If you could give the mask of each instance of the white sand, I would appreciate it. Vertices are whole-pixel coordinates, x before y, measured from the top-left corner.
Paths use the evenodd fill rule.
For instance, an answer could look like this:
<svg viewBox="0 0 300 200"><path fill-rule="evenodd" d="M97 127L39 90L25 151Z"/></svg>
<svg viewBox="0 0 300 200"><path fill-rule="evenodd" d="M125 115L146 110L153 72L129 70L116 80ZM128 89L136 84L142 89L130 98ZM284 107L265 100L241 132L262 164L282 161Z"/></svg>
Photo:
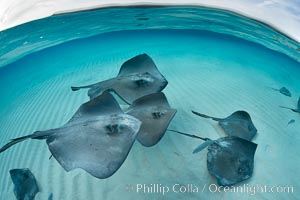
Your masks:
<svg viewBox="0 0 300 200"><path fill-rule="evenodd" d="M249 199L253 197L257 199L297 199L299 185L298 168L300 164L299 138L300 120L298 115L283 109L279 109L278 105L295 105L300 89L300 85L296 84L300 79L300 69L266 61L267 53L262 52L258 58L254 55L240 56L229 53L229 57L225 60L203 55L203 48L199 49L199 55L190 55L179 47L175 47L171 50L159 43L158 50L152 47L158 44L152 43L143 47L153 58L163 74L169 80L169 84L165 91L171 105L179 110L170 128L190 132L215 139L225 135L215 122L199 118L191 114L191 109L216 116L225 117L235 110L244 109L250 113L259 133L254 141L259 144L255 157L255 170L252 178L245 183L253 186L257 184L271 186L293 186L296 191L292 194L282 193L258 193L253 196L246 193L211 193L207 190L202 193L202 187L216 182L208 173L206 167L206 151L192 156L191 151L201 142L196 140L168 132L158 145L151 148L144 148L136 141L127 159L119 171L110 178L105 180L96 179L81 170L75 170L69 173L65 172L55 159L48 160L50 154L44 141L26 141L10 149L0 156L0 167L2 174L0 180L0 200L14 200L13 187L8 172L10 168L26 167L30 168L37 178L41 191L37 196L36 200L45 200L51 192L55 200L81 200L88 199L93 200L116 199L175 199ZM15 101L6 115L1 117L0 123L1 131L0 139L1 143L15 137L41 129L47 129L62 125L69 119L80 104L87 100L86 91L70 92L69 87L71 83L88 83L116 75L118 70L117 66L127 59L141 52L133 47L128 51L126 45L120 47L114 52L104 52L102 57L93 53L88 65L74 59L75 71L56 76L36 86L30 88ZM165 196L158 194L140 194L125 191L126 184L139 184L137 183L149 184L158 183L171 186L177 183L182 184L193 184L199 187L199 193L187 193L183 194L169 193ZM293 99L286 97L265 87L270 86L279 87L283 85L288 87L294 95ZM298 122L287 127L287 122L293 118ZM269 63L258 69L255 63ZM174 58L175 53L182 55ZM49 67L46 62L42 67ZM102 66L108 67L103 70Z"/></svg>
<svg viewBox="0 0 300 200"><path fill-rule="evenodd" d="M146 1L134 0L79 0L75 1L69 0L26 0L26 2L19 0L0 0L0 31L29 21L50 16L57 13L61 13L87 9L114 6L139 5L196 5L220 8L237 12L250 17L267 23L271 25L297 40L300 41L300 17L299 13L300 5L297 0L246 0L242 1L238 0L166 0L162 1L158 0L150 0Z"/></svg>

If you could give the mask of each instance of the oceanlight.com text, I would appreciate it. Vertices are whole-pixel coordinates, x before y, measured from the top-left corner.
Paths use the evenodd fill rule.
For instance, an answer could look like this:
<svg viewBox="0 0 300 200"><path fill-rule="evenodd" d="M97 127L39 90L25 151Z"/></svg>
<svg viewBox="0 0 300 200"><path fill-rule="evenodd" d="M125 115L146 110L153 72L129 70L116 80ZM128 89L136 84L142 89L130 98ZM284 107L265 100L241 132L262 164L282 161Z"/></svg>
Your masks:
<svg viewBox="0 0 300 200"><path fill-rule="evenodd" d="M165 195L169 193L202 193L206 192L213 193L245 193L250 195L254 195L258 193L294 193L294 186L283 186L275 185L271 186L265 185L253 185L245 184L238 186L220 186L216 184L206 184L202 185L192 184L187 184L183 185L178 183L172 185L162 184L153 183L155 184L143 184L139 183L137 184L127 184L125 189L129 192L134 192L142 194Z"/></svg>

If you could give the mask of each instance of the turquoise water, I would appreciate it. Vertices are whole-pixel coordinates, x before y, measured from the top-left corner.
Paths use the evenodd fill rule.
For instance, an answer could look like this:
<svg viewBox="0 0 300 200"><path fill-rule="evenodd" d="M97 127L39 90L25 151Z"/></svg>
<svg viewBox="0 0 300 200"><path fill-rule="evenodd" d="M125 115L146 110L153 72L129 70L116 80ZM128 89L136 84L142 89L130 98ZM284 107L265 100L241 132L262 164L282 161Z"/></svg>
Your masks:
<svg viewBox="0 0 300 200"><path fill-rule="evenodd" d="M300 115L280 108L277 105L296 107L300 91L300 81L299 44L263 24L224 11L201 8L175 8L116 8L61 15L33 22L1 32L0 71L1 96L0 103L0 146L10 139L40 130L58 127L67 122L81 104L89 99L85 91L72 92L69 86L90 84L116 76L122 63L137 54L146 53L151 56L161 72L170 83L164 91L172 107L179 110L169 128L185 131L215 139L226 134L212 121L201 119L191 114L192 109L215 116L225 117L237 110L247 110L259 132L253 141L259 145L255 157L255 167L253 177L244 183L251 185L268 185L293 186L295 191L299 186L296 166L300 166L299 139ZM67 173L54 159L49 160L50 153L44 141L26 141L0 155L0 167L3 174L0 179L0 199L14 199L13 188L8 171L13 168L30 168L35 175L42 190L36 199L45 199L53 192L53 199L117 199L121 196L125 199L181 199L208 198L215 199L224 198L228 199L237 198L246 199L252 197L250 193L216 193L206 190L202 192L202 186L216 183L214 178L209 175L206 168L206 151L192 155L193 148L199 145L199 141L167 132L164 138L155 147L145 148L136 142L123 166L111 178L104 180L95 179L82 170L76 170ZM171 186L178 183L184 185L192 184L199 187L199 192L156 194L146 194L125 191L126 184L139 184L159 184ZM296 199L297 193L258 193L254 195L257 199L284 198ZM286 86L293 95L291 99L267 87L280 88ZM286 126L290 119L295 119L296 123ZM111 18L116 15L123 16Z"/></svg>
<svg viewBox="0 0 300 200"><path fill-rule="evenodd" d="M207 30L232 35L258 43L262 44L267 47L286 54L299 61L300 45L296 42L266 25L242 16L222 10L199 7L156 7L108 8L83 12L77 12L69 14L63 14L31 22L0 32L0 56L0 66L3 66L19 58L38 50L74 39L83 38L108 32L127 30L159 29L186 29Z"/></svg>

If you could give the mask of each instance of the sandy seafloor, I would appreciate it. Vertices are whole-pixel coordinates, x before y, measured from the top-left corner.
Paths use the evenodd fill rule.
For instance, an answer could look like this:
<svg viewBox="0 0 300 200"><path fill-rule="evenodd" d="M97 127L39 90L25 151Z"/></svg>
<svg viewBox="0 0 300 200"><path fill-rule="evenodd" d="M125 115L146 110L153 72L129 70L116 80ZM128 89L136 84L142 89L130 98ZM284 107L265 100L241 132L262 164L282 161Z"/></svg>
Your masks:
<svg viewBox="0 0 300 200"><path fill-rule="evenodd" d="M37 130L43 130L61 126L68 120L82 103L88 100L87 91L72 92L69 86L94 83L117 75L120 65L126 60L140 53L147 53L152 57L159 69L170 83L164 91L172 107L178 110L170 128L216 139L225 135L216 122L194 116L190 111L194 110L219 117L225 117L237 110L245 110L249 112L258 131L254 141L258 146L255 156L255 165L253 177L249 180L242 183L251 186L292 186L294 193L268 193L257 192L254 196L249 193L209 192L207 187L211 184L216 184L215 178L209 175L206 166L206 150L197 154L192 154L193 149L202 142L169 132L155 147L146 148L136 142L123 165L112 177L103 180L97 179L80 169L66 173L54 158L49 160L50 153L45 141L29 140L14 147L0 155L0 199L14 200L13 185L9 175L9 170L15 168L29 168L36 176L40 189L35 199L47 199L49 194L53 192L53 199L65 200L88 199L96 200L105 199L236 199L296 199L299 195L299 183L300 149L299 145L300 115L278 107L278 105L296 107L300 92L300 64L286 56L258 45L228 36L208 32L194 31L131 31L105 34L90 38L73 41L43 50L25 57L14 63L0 69L1 96L0 101L0 145L5 144L9 139L25 135ZM199 193L187 193L147 194L126 191L126 184L160 184L171 187L176 183L184 185L191 184L199 188ZM294 95L290 98L268 88L273 87L278 88L286 86ZM290 119L295 119L296 123L286 126ZM204 184L207 188L202 192Z"/></svg>

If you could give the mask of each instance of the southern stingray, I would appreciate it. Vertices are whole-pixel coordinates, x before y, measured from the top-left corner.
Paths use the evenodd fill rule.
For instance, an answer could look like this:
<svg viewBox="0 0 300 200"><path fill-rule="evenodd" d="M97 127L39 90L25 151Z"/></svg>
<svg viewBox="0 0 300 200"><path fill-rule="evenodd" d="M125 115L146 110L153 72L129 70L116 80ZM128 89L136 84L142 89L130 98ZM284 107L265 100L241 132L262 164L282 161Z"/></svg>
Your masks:
<svg viewBox="0 0 300 200"><path fill-rule="evenodd" d="M17 200L32 200L34 199L36 194L39 192L39 188L38 186L35 178L31 171L28 169L13 169L9 171L10 173L11 178L14 185L14 193L15 195Z"/></svg>
<svg viewBox="0 0 300 200"><path fill-rule="evenodd" d="M134 117L124 113L119 106L114 98L108 92L104 92L103 94L81 105L77 111L73 116L66 124L59 128L42 131L37 131L30 135L14 139L0 149L0 153L15 144L28 139L46 139L47 144L50 151L53 156L67 172L76 168L81 168L89 173L93 176L99 178L107 178L116 172L125 160L135 140L141 125L140 121Z"/></svg>
<svg viewBox="0 0 300 200"><path fill-rule="evenodd" d="M72 91L76 91L83 88L89 88L88 92L88 96L92 99L100 95L104 91L109 90L113 91L121 97L126 103L131 104L135 100L143 96L161 91L167 86L168 82L162 74L158 70L155 64L151 58L146 54L142 54L132 58L124 63L122 65L118 74L116 78L113 78L106 80L93 84L85 86L77 87L71 87Z"/></svg>
<svg viewBox="0 0 300 200"><path fill-rule="evenodd" d="M218 122L218 123L229 136L234 136L239 137L246 140L251 141L254 136L256 135L257 131L257 130L253 123L249 114L245 111L237 111L233 113L229 116L225 118L219 118L213 117L206 115L193 111L191 111L195 114L201 117L208 118Z"/></svg>
<svg viewBox="0 0 300 200"><path fill-rule="evenodd" d="M169 124L176 113L176 109L172 109L169 104L165 95L161 92L157 93L151 94L140 98L133 102L133 103L128 109L126 113L135 117L141 121L142 123L140 130L138 134L137 139L142 145L149 147L154 145L158 143L165 133Z"/></svg>
<svg viewBox="0 0 300 200"><path fill-rule="evenodd" d="M274 88L270 87L272 90L278 91L282 94L286 96L291 97L292 95L290 91L285 87L282 87L279 89Z"/></svg>
<svg viewBox="0 0 300 200"><path fill-rule="evenodd" d="M208 146L207 161L207 168L210 174L214 176L217 180L218 184L222 186L228 186L233 185L239 183L248 179L252 176L253 172L254 164L254 157L257 146L257 144L241 138L233 136L229 136L220 138L216 140L212 140L208 138L205 138L177 131L170 130L190 137L200 139L206 141L196 148L193 153L199 152Z"/></svg>
<svg viewBox="0 0 300 200"><path fill-rule="evenodd" d="M299 96L297 108L293 109L295 108L291 108L283 106L279 106L279 107L287 109L289 109L294 112L299 113L300 113L300 98Z"/></svg>

